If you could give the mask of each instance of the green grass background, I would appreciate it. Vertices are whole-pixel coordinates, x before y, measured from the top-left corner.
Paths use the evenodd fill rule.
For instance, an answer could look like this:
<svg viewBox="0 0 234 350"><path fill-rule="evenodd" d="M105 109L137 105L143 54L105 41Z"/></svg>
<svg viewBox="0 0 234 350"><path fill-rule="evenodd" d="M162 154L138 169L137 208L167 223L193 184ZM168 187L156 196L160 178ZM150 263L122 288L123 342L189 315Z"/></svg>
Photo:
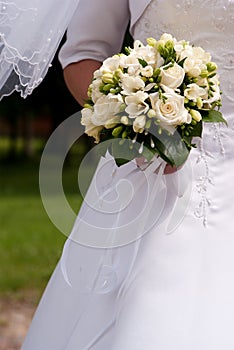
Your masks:
<svg viewBox="0 0 234 350"><path fill-rule="evenodd" d="M0 161L0 297L9 296L15 298L20 298L26 295L34 295L35 301L37 301L45 287L52 272L61 254L66 237L62 233L57 230L48 217L43 206L40 195L38 181L40 156L35 159L30 161L23 159L18 159L10 162ZM63 176L64 191L69 202L75 212L78 212L82 199L79 193L77 183L77 165L79 162L79 155L75 154L64 167Z"/></svg>

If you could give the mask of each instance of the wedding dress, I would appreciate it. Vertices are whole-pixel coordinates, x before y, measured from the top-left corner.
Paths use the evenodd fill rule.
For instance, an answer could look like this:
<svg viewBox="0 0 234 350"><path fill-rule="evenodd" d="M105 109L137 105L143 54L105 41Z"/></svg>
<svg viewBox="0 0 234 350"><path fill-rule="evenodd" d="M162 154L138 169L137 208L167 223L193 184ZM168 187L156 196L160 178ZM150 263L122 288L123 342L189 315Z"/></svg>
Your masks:
<svg viewBox="0 0 234 350"><path fill-rule="evenodd" d="M139 169L133 161L118 168L110 154L102 158L97 169L97 177L91 184L70 237L65 245L62 257L47 287L33 320L22 350L172 350L233 350L234 346L234 196L234 116L234 0L228 0L167 0L152 0L132 30L135 38L142 40L150 36L159 37L163 32L172 33L178 40L185 39L210 52L219 69L223 99L222 111L228 122L228 127L224 125L205 125L202 140L196 140L197 148L193 149L187 163L176 174L162 175L162 168L157 172ZM106 201L113 199L113 188L124 179L129 181L121 186L131 184L132 202L123 210L115 212L100 210ZM102 248L104 240L89 241L89 227L96 227L96 234L100 234L98 227L115 229L114 241L109 242ZM144 230L139 222L122 232L119 228L124 227L137 216L141 215L144 204L148 207L143 217ZM123 187L126 198L130 190ZM94 189L99 193L99 197L93 194ZM97 206L92 204L97 200Z"/></svg>

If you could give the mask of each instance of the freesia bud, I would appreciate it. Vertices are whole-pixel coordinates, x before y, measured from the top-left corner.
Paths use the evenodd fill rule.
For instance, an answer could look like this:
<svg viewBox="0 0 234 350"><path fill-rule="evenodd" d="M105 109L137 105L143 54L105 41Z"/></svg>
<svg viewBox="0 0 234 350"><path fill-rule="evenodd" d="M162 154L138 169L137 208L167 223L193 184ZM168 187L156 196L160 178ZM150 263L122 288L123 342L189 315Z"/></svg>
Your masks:
<svg viewBox="0 0 234 350"><path fill-rule="evenodd" d="M147 114L149 118L154 118L156 116L156 112L152 109L151 108L148 112L148 114Z"/></svg>
<svg viewBox="0 0 234 350"><path fill-rule="evenodd" d="M196 102L198 109L201 109L203 105L203 102L201 98L202 97L198 97L196 101Z"/></svg>
<svg viewBox="0 0 234 350"><path fill-rule="evenodd" d="M209 62L206 64L208 72L211 72L217 70L218 67L217 66L214 62Z"/></svg>
<svg viewBox="0 0 234 350"><path fill-rule="evenodd" d="M127 138L128 134L128 133L125 129L122 134L122 138Z"/></svg>
<svg viewBox="0 0 234 350"><path fill-rule="evenodd" d="M120 121L121 121L122 124L127 125L129 124L129 121L127 116L122 116Z"/></svg>
<svg viewBox="0 0 234 350"><path fill-rule="evenodd" d="M148 129L150 129L151 125L151 122L153 121L149 120L146 122L145 128Z"/></svg>
<svg viewBox="0 0 234 350"><path fill-rule="evenodd" d="M92 109L92 106L90 104L86 103L85 103L83 107L84 108Z"/></svg>
<svg viewBox="0 0 234 350"><path fill-rule="evenodd" d="M164 48L165 43L164 40L161 40L157 41L157 48L159 51L160 48Z"/></svg>
<svg viewBox="0 0 234 350"><path fill-rule="evenodd" d="M116 127L112 132L112 134L114 137L118 137L122 131L123 127L121 126Z"/></svg>
<svg viewBox="0 0 234 350"><path fill-rule="evenodd" d="M193 119L197 122L199 122L202 118L202 117L199 111L192 109L191 108L190 113Z"/></svg>
<svg viewBox="0 0 234 350"><path fill-rule="evenodd" d="M119 78L122 73L122 71L119 67L115 72L114 75L115 77Z"/></svg>
<svg viewBox="0 0 234 350"><path fill-rule="evenodd" d="M147 41L148 45L152 46L153 48L155 46L157 42L156 39L155 39L151 37L146 39L148 40Z"/></svg>
<svg viewBox="0 0 234 350"><path fill-rule="evenodd" d="M102 77L102 81L105 83L110 84L114 84L113 78L113 74L111 73L104 73Z"/></svg>
<svg viewBox="0 0 234 350"><path fill-rule="evenodd" d="M200 77L205 78L207 78L208 74L209 74L208 71L209 70L202 70L200 74Z"/></svg>
<svg viewBox="0 0 234 350"><path fill-rule="evenodd" d="M107 84L103 86L102 90L106 92L109 92L112 87L113 89L113 85L111 84Z"/></svg>

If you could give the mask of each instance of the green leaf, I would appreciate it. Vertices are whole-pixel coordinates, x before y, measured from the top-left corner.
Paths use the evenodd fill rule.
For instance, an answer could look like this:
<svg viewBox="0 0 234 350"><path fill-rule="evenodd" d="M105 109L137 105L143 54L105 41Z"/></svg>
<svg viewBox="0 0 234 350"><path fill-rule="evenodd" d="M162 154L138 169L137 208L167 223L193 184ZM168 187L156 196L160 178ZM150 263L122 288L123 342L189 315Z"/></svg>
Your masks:
<svg viewBox="0 0 234 350"><path fill-rule="evenodd" d="M181 166L186 160L190 152L183 140L181 136L178 132L176 132L172 135L167 135L167 133L163 131L162 135L161 135L156 138L154 138L155 146L161 158L163 159L172 166L176 166L177 167Z"/></svg>
<svg viewBox="0 0 234 350"><path fill-rule="evenodd" d="M180 65L183 69L184 61L185 61L187 57L183 58L182 60L178 61L178 65Z"/></svg>
<svg viewBox="0 0 234 350"><path fill-rule="evenodd" d="M190 136L195 137L201 137L202 133L202 121L198 122L195 126L194 124L193 127L190 133Z"/></svg>
<svg viewBox="0 0 234 350"><path fill-rule="evenodd" d="M202 120L205 122L217 122L215 123L221 122L226 124L227 126L227 122L224 118L221 112L216 110L210 110L208 111L202 110Z"/></svg>
<svg viewBox="0 0 234 350"><path fill-rule="evenodd" d="M140 63L143 68L147 66L148 64L144 59L138 58L139 63Z"/></svg>
<svg viewBox="0 0 234 350"><path fill-rule="evenodd" d="M110 152L115 159L118 166L124 164L137 157L139 154L136 148L132 147L134 148L130 149L130 145L132 145L132 141L130 140L125 139L125 142L122 144L120 144L120 141L122 141L122 139L113 139L109 141L111 142L111 144L110 148Z"/></svg>

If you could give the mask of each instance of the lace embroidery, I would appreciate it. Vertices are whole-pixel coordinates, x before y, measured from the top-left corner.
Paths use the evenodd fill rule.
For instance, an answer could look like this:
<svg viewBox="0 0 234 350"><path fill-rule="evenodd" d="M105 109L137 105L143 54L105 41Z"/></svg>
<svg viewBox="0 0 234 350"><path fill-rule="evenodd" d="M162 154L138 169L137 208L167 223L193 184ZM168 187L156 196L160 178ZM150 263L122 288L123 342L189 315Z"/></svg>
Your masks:
<svg viewBox="0 0 234 350"><path fill-rule="evenodd" d="M208 207L210 207L212 203L211 199L208 197L209 191L209 187L210 185L214 185L214 181L212 177L210 175L208 157L213 158L213 157L210 153L205 151L203 145L203 143L200 139L198 146L198 147L200 154L197 159L197 163L202 162L203 162L205 170L204 169L204 174L197 179L196 187L201 199L199 203L195 209L194 214L197 218L201 218L203 221L203 225L206 226L208 221L207 216Z"/></svg>

